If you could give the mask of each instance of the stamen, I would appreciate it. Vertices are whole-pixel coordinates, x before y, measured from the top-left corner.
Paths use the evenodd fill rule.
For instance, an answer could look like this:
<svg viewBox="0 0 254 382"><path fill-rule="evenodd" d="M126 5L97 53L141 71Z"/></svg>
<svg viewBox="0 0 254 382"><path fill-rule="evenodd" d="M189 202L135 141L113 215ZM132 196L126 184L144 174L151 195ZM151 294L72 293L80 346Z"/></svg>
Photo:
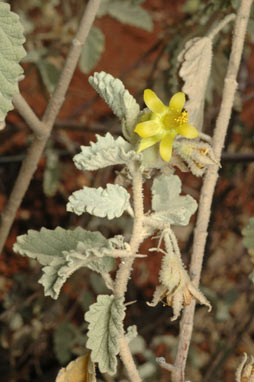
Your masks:
<svg viewBox="0 0 254 382"><path fill-rule="evenodd" d="M187 123L188 121L188 113L187 111L183 111L179 116L174 119L177 124L182 125Z"/></svg>
<svg viewBox="0 0 254 382"><path fill-rule="evenodd" d="M209 150L210 149L206 148L204 149L200 149L200 153L204 156L206 156Z"/></svg>

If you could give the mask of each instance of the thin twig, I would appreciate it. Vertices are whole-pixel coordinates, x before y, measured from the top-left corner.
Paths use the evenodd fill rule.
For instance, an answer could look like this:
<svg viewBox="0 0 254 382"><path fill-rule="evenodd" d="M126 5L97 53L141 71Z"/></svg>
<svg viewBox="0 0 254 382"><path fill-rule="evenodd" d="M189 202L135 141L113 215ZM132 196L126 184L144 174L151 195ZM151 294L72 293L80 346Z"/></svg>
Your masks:
<svg viewBox="0 0 254 382"><path fill-rule="evenodd" d="M43 117L42 122L46 126L45 129L47 132L43 138L35 135L34 140L29 149L26 157L23 162L19 173L9 199L2 213L0 228L0 254L1 252L19 207L32 178L42 154L58 113L63 104L65 97L67 91L74 72L83 46L85 42L94 20L101 1L102 0L90 0L86 8L75 37L74 38L58 83L54 92L49 102ZM26 114L26 121L29 126L33 126L32 130L34 130L35 114L30 110L30 119L28 114ZM19 108L19 102L15 103ZM22 116L22 111L20 108L19 110Z"/></svg>
<svg viewBox="0 0 254 382"><path fill-rule="evenodd" d="M47 126L42 122L40 120L35 114L31 108L21 94L16 94L13 100L13 103L16 109L17 109L24 120L34 133L35 135L38 139L43 138L48 135L47 128Z"/></svg>
<svg viewBox="0 0 254 382"><path fill-rule="evenodd" d="M223 92L222 102L219 114L216 122L216 126L213 139L213 148L216 156L219 162L223 147L231 113L237 84L236 80L242 54L245 34L249 17L252 0L242 0L237 15L235 23L232 47ZM207 235L207 230L211 212L211 206L216 183L218 176L218 168L216 165L210 167L206 174L200 197L198 216L194 236L193 252L191 261L190 272L192 277L194 286L198 287L201 273L203 258ZM191 304L185 308L181 322L178 349L174 366L176 367L172 373L172 382L184 382L185 367L193 328L193 321L195 309L194 299Z"/></svg>
<svg viewBox="0 0 254 382"><path fill-rule="evenodd" d="M214 38L216 34L217 34L231 21L235 19L235 14L230 14L228 15L216 25L208 35L209 38L212 39Z"/></svg>
<svg viewBox="0 0 254 382"><path fill-rule="evenodd" d="M126 292L128 280L131 272L133 263L139 247L144 238L143 216L144 218L143 201L142 174L137 163L133 163L133 167L129 167L132 175L133 193L134 215L134 220L132 234L130 241L130 251L133 255L122 260L117 273L115 281L114 292L115 297L123 297ZM141 382L141 380L137 370L133 359L127 342L124 336L119 340L120 350L120 356L124 364L131 382Z"/></svg>

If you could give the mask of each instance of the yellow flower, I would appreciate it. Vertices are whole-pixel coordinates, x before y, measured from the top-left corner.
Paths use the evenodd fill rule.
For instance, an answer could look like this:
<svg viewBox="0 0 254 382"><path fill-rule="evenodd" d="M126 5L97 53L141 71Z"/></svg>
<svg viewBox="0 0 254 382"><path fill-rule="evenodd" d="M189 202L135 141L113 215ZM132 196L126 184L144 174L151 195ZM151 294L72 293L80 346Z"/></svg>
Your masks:
<svg viewBox="0 0 254 382"><path fill-rule="evenodd" d="M199 135L197 129L188 123L188 115L187 111L183 111L183 107L185 103L185 94L181 92L175 94L171 99L168 106L165 106L162 102L152 90L146 89L144 92L144 102L151 111L149 115L149 120L137 124L134 131L141 137L142 137L140 145L138 149L138 153L160 142L160 155L164 161L168 162L171 159L173 142L175 138L178 134L191 139L195 138Z"/></svg>

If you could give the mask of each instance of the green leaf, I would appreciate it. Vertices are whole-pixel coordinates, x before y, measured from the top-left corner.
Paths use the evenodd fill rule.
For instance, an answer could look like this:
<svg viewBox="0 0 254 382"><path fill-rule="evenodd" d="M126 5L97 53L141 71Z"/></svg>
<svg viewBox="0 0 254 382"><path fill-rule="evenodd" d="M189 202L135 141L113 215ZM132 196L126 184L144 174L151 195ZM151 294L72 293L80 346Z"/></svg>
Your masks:
<svg viewBox="0 0 254 382"><path fill-rule="evenodd" d="M125 164L129 161L137 157L137 154L132 150L132 146L120 136L116 140L109 132L104 136L96 135L97 141L96 143L91 142L89 146L81 146L81 153L74 156L74 162L77 168L81 170L96 170L107 166L121 164Z"/></svg>
<svg viewBox="0 0 254 382"><path fill-rule="evenodd" d="M120 80L115 78L111 75L104 72L95 72L94 75L89 77L89 82L99 94L111 108L113 112L123 123L123 132L126 139L130 140L134 134L133 130L140 112L140 108L133 96L126 90L123 84Z"/></svg>
<svg viewBox="0 0 254 382"><path fill-rule="evenodd" d="M44 274L39 281L44 287L44 291L46 296L48 295L57 300L61 288L66 280L70 277L73 272L82 267L87 267L97 272L108 272L112 270L114 266L114 259L106 255L114 249L125 246L122 237L116 237L108 240L99 232L90 232L79 227L73 230L66 230L58 227L54 230L50 230L43 227L40 232L29 230L27 234L19 236L14 246L14 251L21 254L38 260L40 264L44 266L42 270Z"/></svg>
<svg viewBox="0 0 254 382"><path fill-rule="evenodd" d="M85 320L89 323L88 330L88 340L86 345L88 349L91 349L91 358L93 362L97 362L100 370L103 373L107 373L113 376L116 372L117 362L116 356L119 352L119 338L124 335L123 325L123 321L125 314L124 298L105 295L99 295L96 303L91 305L89 310L85 315Z"/></svg>
<svg viewBox="0 0 254 382"><path fill-rule="evenodd" d="M63 364L69 361L70 361L72 354L72 350L77 333L77 330L75 326L70 323L65 321L66 322L62 322L57 325L53 335L54 349L54 351L58 360L61 364Z"/></svg>
<svg viewBox="0 0 254 382"><path fill-rule="evenodd" d="M244 245L248 250L250 254L250 255L254 256L254 217L252 217L251 219L250 217L249 223L242 231L242 235L244 236L243 243Z"/></svg>
<svg viewBox="0 0 254 382"><path fill-rule="evenodd" d="M152 207L155 212L154 217L158 220L164 221L169 224L178 225L188 225L190 218L197 208L197 202L190 195L184 196L180 196L181 188L181 181L178 176L174 175L167 176L165 175L161 175L155 179L152 188Z"/></svg>
<svg viewBox="0 0 254 382"><path fill-rule="evenodd" d="M26 54L26 53L22 45L25 40L23 27L21 23L18 15L10 11L10 5L2 2L0 2L0 90L1 88L0 97L0 123L3 123L8 112L13 109L12 99L15 94L19 93L18 82L22 77L23 70L19 63Z"/></svg>
<svg viewBox="0 0 254 382"><path fill-rule="evenodd" d="M107 14L111 16L122 23L137 27L137 28L141 28L147 31L151 32L153 28L153 24L152 19L149 13L138 4L138 2L133 2L133 0L103 0L98 13L98 16L103 16Z"/></svg>
<svg viewBox="0 0 254 382"><path fill-rule="evenodd" d="M36 62L36 64L38 68L44 84L49 92L51 95L54 91L59 79L60 75L60 71L58 67L47 59L40 59L40 60Z"/></svg>
<svg viewBox="0 0 254 382"><path fill-rule="evenodd" d="M93 26L90 31L85 45L84 46L82 50L79 63L79 67L81 71L85 73L89 73L97 64L101 58L101 56L104 50L105 40L104 35L99 28Z"/></svg>
<svg viewBox="0 0 254 382"><path fill-rule="evenodd" d="M129 206L129 200L130 196L126 189L118 185L108 184L105 190L101 187L97 188L83 187L83 189L74 192L69 198L69 202L67 205L67 211L74 212L75 214L80 215L85 212L87 212L98 217L106 217L110 220L117 217L120 217L123 213Z"/></svg>

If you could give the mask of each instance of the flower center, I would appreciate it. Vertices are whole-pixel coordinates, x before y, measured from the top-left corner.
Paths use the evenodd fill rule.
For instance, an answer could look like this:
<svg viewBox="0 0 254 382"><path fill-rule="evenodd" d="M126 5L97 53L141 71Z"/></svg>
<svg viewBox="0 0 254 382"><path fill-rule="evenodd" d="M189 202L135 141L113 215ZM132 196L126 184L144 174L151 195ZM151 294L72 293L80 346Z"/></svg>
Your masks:
<svg viewBox="0 0 254 382"><path fill-rule="evenodd" d="M183 111L180 115L174 118L175 123L178 125L183 125L187 123L188 121L188 115L187 111Z"/></svg>

